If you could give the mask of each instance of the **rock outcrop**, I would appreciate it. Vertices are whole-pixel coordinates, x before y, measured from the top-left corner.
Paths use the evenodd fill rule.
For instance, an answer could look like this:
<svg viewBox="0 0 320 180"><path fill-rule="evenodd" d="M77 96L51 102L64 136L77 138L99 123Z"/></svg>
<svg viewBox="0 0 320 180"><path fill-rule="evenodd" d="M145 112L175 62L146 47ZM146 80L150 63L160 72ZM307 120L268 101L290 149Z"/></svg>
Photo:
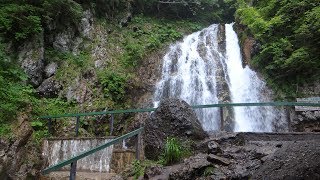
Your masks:
<svg viewBox="0 0 320 180"><path fill-rule="evenodd" d="M51 76L55 75L58 68L58 64L54 62L51 63L46 66L44 72L45 70L45 76L46 78L50 78Z"/></svg>
<svg viewBox="0 0 320 180"><path fill-rule="evenodd" d="M320 111L304 111L302 112L295 112L298 114L293 118L292 122L293 130L299 132L320 132Z"/></svg>
<svg viewBox="0 0 320 180"><path fill-rule="evenodd" d="M148 172L148 179L211 179L320 179L320 167L319 163L320 157L320 133L291 133L293 134L281 133L221 133L203 141L203 145L200 143L199 147L207 147L208 154L200 153L185 159L182 163L171 166L163 167L155 176L149 175L154 173Z"/></svg>
<svg viewBox="0 0 320 180"><path fill-rule="evenodd" d="M43 40L39 39L35 39L34 41L28 42L22 45L19 49L18 59L21 67L26 73L28 77L28 81L32 86L37 87L41 84L43 80L44 64L44 55Z"/></svg>
<svg viewBox="0 0 320 180"><path fill-rule="evenodd" d="M7 141L3 139L0 139L0 179L15 179L13 180L35 179L39 175L39 171L42 162L40 158L40 153L35 147L30 144L30 140L33 130L29 122L29 116L25 113L21 113L18 117L18 126L16 130L12 141Z"/></svg>
<svg viewBox="0 0 320 180"><path fill-rule="evenodd" d="M62 86L56 81L55 81L53 77L52 77L43 81L43 82L36 90L39 96L42 97L56 97L58 96L58 92L61 90Z"/></svg>
<svg viewBox="0 0 320 180"><path fill-rule="evenodd" d="M182 141L191 140L200 140L205 138L206 134L203 130L200 123L197 118L195 113L191 107L185 101L177 99L167 99L160 103L160 105L157 109L146 122L145 127L145 135L144 139L145 145L145 156L149 159L157 159L162 152L167 137L176 137Z"/></svg>

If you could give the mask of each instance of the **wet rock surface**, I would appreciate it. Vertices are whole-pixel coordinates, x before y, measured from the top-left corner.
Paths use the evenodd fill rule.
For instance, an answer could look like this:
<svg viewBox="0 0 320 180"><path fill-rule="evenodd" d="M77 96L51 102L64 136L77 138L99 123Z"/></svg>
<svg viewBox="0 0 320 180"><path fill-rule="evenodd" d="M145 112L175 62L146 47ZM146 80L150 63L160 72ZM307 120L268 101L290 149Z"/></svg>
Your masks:
<svg viewBox="0 0 320 180"><path fill-rule="evenodd" d="M177 99L168 99L163 101L154 113L150 117L146 122L145 127L145 134L148 135L144 137L145 149L145 156L149 159L157 159L162 152L162 148L164 147L165 143L167 137L176 137L182 141L193 140L199 140L204 139L207 135L203 130L200 123L197 118L195 113L191 107L185 101Z"/></svg>
<svg viewBox="0 0 320 180"><path fill-rule="evenodd" d="M162 175L161 174L163 171L163 167L162 167L159 165L154 165L150 167L149 167L145 170L144 177L144 179L151 179L158 175Z"/></svg>
<svg viewBox="0 0 320 180"><path fill-rule="evenodd" d="M195 156L185 159L183 163L172 171L169 175L169 179L173 179L171 180L178 179L195 179L195 178L203 173L206 167L210 166L210 162L209 162L205 159L207 158L206 154L202 154L202 153Z"/></svg>
<svg viewBox="0 0 320 180"><path fill-rule="evenodd" d="M282 145L278 150L268 157L265 161L252 175L252 179L262 179L266 177L270 179L320 179L320 139L312 141L305 141L287 142Z"/></svg>
<svg viewBox="0 0 320 180"><path fill-rule="evenodd" d="M307 111L303 112L297 112L297 114L293 120L292 121L293 130L295 131L302 132L320 132L320 111Z"/></svg>
<svg viewBox="0 0 320 180"><path fill-rule="evenodd" d="M320 158L320 133L221 133L212 135L209 139L204 140L203 143L208 145L208 154L201 153L186 159L183 163L177 164L173 166L164 167L161 175L155 176L167 179L320 179L320 166L319 162ZM221 150L220 152L216 151L212 151L212 148ZM198 145L203 147L205 145Z"/></svg>

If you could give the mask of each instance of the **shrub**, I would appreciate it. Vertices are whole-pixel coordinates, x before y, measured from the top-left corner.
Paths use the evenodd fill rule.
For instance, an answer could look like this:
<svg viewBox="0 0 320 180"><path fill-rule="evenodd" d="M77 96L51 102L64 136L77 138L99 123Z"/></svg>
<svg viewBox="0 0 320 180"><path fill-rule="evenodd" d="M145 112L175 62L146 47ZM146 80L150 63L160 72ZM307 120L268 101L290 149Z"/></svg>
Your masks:
<svg viewBox="0 0 320 180"><path fill-rule="evenodd" d="M144 53L144 48L142 44L136 42L132 42L128 41L125 46L125 52L122 57L121 61L124 66L128 68L129 67L136 67L141 59L142 59Z"/></svg>
<svg viewBox="0 0 320 180"><path fill-rule="evenodd" d="M0 137L4 137L8 138L12 137L12 130L10 124L2 123L0 125Z"/></svg>
<svg viewBox="0 0 320 180"><path fill-rule="evenodd" d="M180 161L182 159L184 152L183 154L183 149L181 143L177 140L174 138L167 138L163 154L161 156L161 160L160 158L161 163L165 165L169 165Z"/></svg>
<svg viewBox="0 0 320 180"><path fill-rule="evenodd" d="M127 81L128 77L126 75L113 71L109 71L107 70L100 73L99 76L100 83L102 84L104 93L105 96L111 99L115 102L119 102L119 101L123 100L123 99L125 95L125 90L127 85Z"/></svg>
<svg viewBox="0 0 320 180"><path fill-rule="evenodd" d="M204 171L203 174L203 176L207 177L208 176L212 175L214 172L214 166L207 166Z"/></svg>
<svg viewBox="0 0 320 180"><path fill-rule="evenodd" d="M12 3L13 4L7 4L0 6L0 35L2 35L5 39L9 41L13 40L19 42L38 34L42 31L41 18L39 15L39 9L33 6L26 4L21 5Z"/></svg>
<svg viewBox="0 0 320 180"><path fill-rule="evenodd" d="M26 105L31 103L34 101L33 90L30 86L25 86L22 82L27 80L26 74L22 71L20 67L18 67L14 61L13 63L6 54L4 50L4 46L0 44L0 97L1 101L0 106L0 123L7 122L11 120L16 114L19 110L23 109Z"/></svg>
<svg viewBox="0 0 320 180"><path fill-rule="evenodd" d="M45 13L42 17L43 17L43 19L47 21L51 21L55 22L58 26L57 25L58 30L64 30L66 25L67 26L71 25L76 27L79 21L82 16L83 10L80 4L72 0L45 0L42 6Z"/></svg>
<svg viewBox="0 0 320 180"><path fill-rule="evenodd" d="M133 170L133 175L135 180L140 179L138 178L144 174L144 170L145 168L141 163L139 160L135 160L132 162Z"/></svg>

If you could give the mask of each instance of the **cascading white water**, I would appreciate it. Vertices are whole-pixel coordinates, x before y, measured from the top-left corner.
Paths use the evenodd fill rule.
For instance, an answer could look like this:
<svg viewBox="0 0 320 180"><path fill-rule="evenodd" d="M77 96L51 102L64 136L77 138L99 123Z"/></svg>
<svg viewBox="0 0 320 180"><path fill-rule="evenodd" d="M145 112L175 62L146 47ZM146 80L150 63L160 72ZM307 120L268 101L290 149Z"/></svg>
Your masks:
<svg viewBox="0 0 320 180"><path fill-rule="evenodd" d="M65 139L67 140L45 140L43 146L43 157L47 158L48 166L54 165L62 161L70 158L107 142L112 139L85 139L71 140ZM84 158L77 161L77 170L87 171L100 172L109 172L110 168L110 163L112 155L113 146L109 146L111 147L106 148ZM65 166L60 170L69 170L71 166Z"/></svg>
<svg viewBox="0 0 320 180"><path fill-rule="evenodd" d="M154 97L156 107L160 100L164 98L175 97L181 98L190 104L212 104L218 102L215 73L214 69L216 69L217 63L211 59L223 56L217 51L218 47L216 36L218 29L218 25L213 25L203 30L203 31L194 33L184 38L183 42L176 43L170 47L170 49L163 59L162 77L156 88L155 99ZM218 109L202 109L200 110L196 110L199 118L202 122L204 129L208 131L215 130L219 127L218 120ZM201 51L197 49L201 47Z"/></svg>
<svg viewBox="0 0 320 180"><path fill-rule="evenodd" d="M233 29L232 24L226 24L226 52L227 56L226 61L228 72L230 79L230 89L232 102L238 103L263 102L268 102L272 101L270 97L270 92L263 81L258 77L257 73L250 69L247 65L243 68L242 63L240 49L237 35ZM273 131L275 120L281 122L283 121L277 117L282 116L282 112L275 108L270 106L262 107L250 106L252 107L235 107L234 109L236 126L235 127L235 131L239 131L250 132L254 131L257 132L269 132Z"/></svg>
<svg viewBox="0 0 320 180"><path fill-rule="evenodd" d="M162 99L175 97L182 99L192 105L209 104L214 104L223 101L229 101L241 103L250 102L262 102L271 101L270 94L264 82L247 66L243 69L238 39L230 23L225 26L225 35L222 27L215 24L209 27L185 37L182 42L178 42L172 45L164 57L161 80L156 85L156 89L154 97L154 105L156 108ZM281 112L275 108L269 107L236 107L234 110L234 131L260 131L269 132L274 130L275 125L281 124L284 121L276 117L281 117ZM219 130L220 116L217 108L195 110L205 131ZM224 36L226 41L224 42Z"/></svg>

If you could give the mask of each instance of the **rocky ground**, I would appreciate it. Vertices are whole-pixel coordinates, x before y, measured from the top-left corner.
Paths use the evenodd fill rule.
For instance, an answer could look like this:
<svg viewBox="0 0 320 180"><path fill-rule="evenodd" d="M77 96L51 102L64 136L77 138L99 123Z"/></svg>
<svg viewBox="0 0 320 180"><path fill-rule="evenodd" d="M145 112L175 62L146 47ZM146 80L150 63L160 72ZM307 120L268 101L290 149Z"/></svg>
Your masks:
<svg viewBox="0 0 320 180"><path fill-rule="evenodd" d="M186 159L181 163L173 166L165 167L150 167L146 172L145 179L320 179L320 133L229 133L214 135L200 143L198 149L204 151Z"/></svg>
<svg viewBox="0 0 320 180"><path fill-rule="evenodd" d="M146 122L144 140L146 157L150 159L155 159L163 150L159 147L164 147L164 140L168 137L176 137L183 143L191 140L191 148L193 152L193 156L185 159L181 162L172 166L162 167L157 165L146 168L144 176L145 179L181 179L185 180L192 179L320 179L320 133L313 132L270 133L244 133L216 132L206 136L200 134L206 134L202 129L191 107L183 101L175 99L169 99L162 102L159 107L150 117Z"/></svg>

